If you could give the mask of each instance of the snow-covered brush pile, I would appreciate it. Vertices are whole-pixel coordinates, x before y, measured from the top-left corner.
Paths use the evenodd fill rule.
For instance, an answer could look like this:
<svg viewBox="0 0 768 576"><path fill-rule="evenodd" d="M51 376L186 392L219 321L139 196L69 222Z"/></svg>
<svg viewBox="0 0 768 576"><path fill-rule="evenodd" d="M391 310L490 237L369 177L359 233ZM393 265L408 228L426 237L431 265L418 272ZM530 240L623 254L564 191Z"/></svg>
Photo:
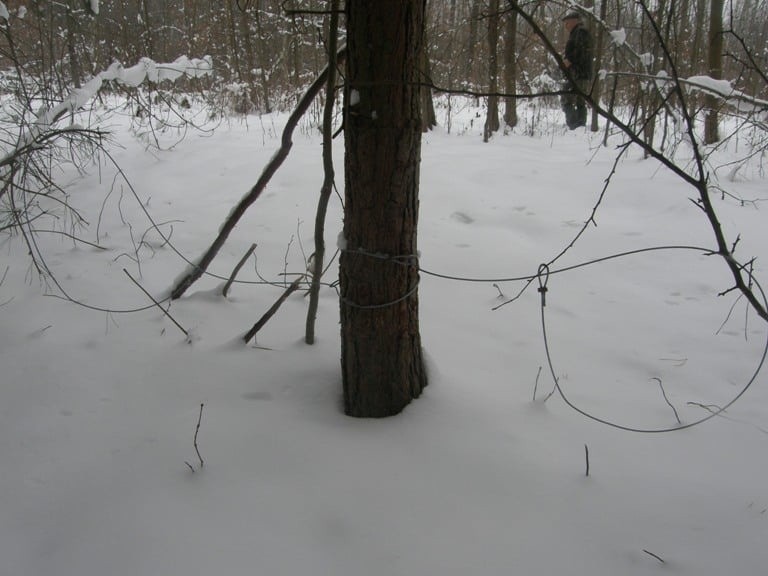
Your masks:
<svg viewBox="0 0 768 576"><path fill-rule="evenodd" d="M16 75L6 74L3 78L9 85L0 110L0 227L19 229L29 244L29 251L40 272L46 272L45 260L33 238L31 223L45 217L59 223L61 232L72 234L84 223L76 206L70 205L68 193L58 185L55 173L70 163L80 170L85 170L101 152L110 153L102 148L107 132L105 117L114 111L100 103L98 114L88 109L104 87L110 84L137 89L147 83L157 86L172 84L182 78L198 78L213 74L212 58L193 59L183 56L169 63L159 63L144 57L136 64L127 68L117 61L79 87L70 89L59 101L41 96L49 90L25 90L22 86L39 84L41 80L24 76L18 67ZM72 229L65 231L60 227L62 222ZM164 106L156 106L155 110L163 110Z"/></svg>
<svg viewBox="0 0 768 576"><path fill-rule="evenodd" d="M8 151L0 161L0 167L5 166L13 156L45 136L47 132L55 129L57 123L68 114L73 114L82 108L98 94L105 82L113 81L131 87L136 87L147 81L158 84L168 81L173 82L184 76L192 78L210 75L214 68L210 57L199 59L190 59L184 55L171 63L157 63L148 58L142 58L136 65L126 68L120 62L115 62L106 70L94 76L80 88L75 88L58 104L48 107L44 106L35 114L35 118L27 126L23 127L15 149Z"/></svg>

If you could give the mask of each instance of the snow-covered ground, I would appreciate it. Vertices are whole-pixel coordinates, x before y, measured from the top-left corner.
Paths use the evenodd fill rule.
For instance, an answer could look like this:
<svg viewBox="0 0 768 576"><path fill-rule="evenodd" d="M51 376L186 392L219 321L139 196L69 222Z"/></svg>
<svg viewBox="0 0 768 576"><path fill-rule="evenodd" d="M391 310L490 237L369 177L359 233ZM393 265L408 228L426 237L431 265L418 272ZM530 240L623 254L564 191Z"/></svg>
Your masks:
<svg viewBox="0 0 768 576"><path fill-rule="evenodd" d="M205 277L169 310L194 337L191 344L124 273L123 267L156 297L166 293L180 272L209 245L233 205L253 184L278 145L284 116L266 116L220 126L214 135L189 135L171 151L151 152L117 123L115 156L149 214L170 238L172 248L157 235L128 186L107 163L85 175L64 174L71 200L91 224L79 234L107 251L47 233L38 237L46 262L67 294L101 312L53 296L31 268L21 238L0 237L0 275L8 268L0 293L0 576L134 576L226 574L361 576L639 575L758 576L768 571L768 382L763 371L733 408L697 427L665 434L632 433L597 423L572 410L552 389L536 281L516 301L492 310L523 287L521 282L462 282L428 274L490 280L532 275L571 241L590 214L613 164L616 149L599 147L599 136L555 126L543 136L506 135L481 143L482 119L454 116L450 135L440 128L424 137L421 188L421 324L431 384L400 416L382 420L350 420L340 410L338 298L331 287L322 291L315 347L302 343L307 299L294 293L249 346L239 339L279 296L312 251L313 220L321 179L320 137L310 129L299 130L289 159L234 232ZM703 418L741 393L762 361L767 326L735 299L724 263L715 257L684 249L646 252L562 272L556 270L622 252L667 245L714 247L711 231L683 181L633 149L620 164L591 228L551 269L544 315L553 368L568 399L584 411L623 426L650 429L677 427L675 409L684 425ZM756 277L767 285L765 205L717 199L723 226L744 261L757 256ZM729 189L744 198L766 201L768 193L758 171L745 170ZM250 260L228 298L220 296L220 286L252 242L259 245ZM341 202L333 198L325 236L332 247L341 229ZM205 465L201 469L192 439L204 404L197 443ZM343 144L336 140L337 170L341 174ZM280 286L258 284L260 275Z"/></svg>

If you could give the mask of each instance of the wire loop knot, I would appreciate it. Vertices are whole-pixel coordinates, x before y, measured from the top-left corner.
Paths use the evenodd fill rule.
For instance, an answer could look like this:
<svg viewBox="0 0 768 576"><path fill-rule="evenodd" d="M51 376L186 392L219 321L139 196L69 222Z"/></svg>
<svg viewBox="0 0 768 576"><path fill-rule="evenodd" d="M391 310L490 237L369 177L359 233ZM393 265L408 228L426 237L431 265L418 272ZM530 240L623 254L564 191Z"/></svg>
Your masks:
<svg viewBox="0 0 768 576"><path fill-rule="evenodd" d="M541 299L542 307L546 307L546 294L548 290L547 285L550 273L549 264L544 263L539 266L536 278L537 278L539 285L538 291L541 295Z"/></svg>

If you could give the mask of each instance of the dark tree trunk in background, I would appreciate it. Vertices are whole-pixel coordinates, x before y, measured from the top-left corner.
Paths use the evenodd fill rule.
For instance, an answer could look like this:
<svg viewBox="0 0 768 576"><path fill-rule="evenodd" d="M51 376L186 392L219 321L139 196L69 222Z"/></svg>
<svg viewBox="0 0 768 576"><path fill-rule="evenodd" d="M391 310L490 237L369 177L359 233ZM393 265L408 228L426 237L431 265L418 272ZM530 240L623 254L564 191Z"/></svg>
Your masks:
<svg viewBox="0 0 768 576"><path fill-rule="evenodd" d="M480 0L472 0L472 4L470 10L469 33L469 37L467 45L465 65L465 71L462 80L473 85L477 81L478 76L475 72L475 56L478 33L478 28L480 17Z"/></svg>
<svg viewBox="0 0 768 576"><path fill-rule="evenodd" d="M265 113L270 113L272 109L270 101L270 96L266 68L267 70L268 57L266 53L269 48L264 40L264 35L262 23L262 19L260 1L255 2L255 12L257 35L259 39L258 56L263 99L261 108Z"/></svg>
<svg viewBox="0 0 768 576"><path fill-rule="evenodd" d="M419 279L417 269L406 264L416 263L419 175L421 134L419 70L424 28L425 0L389 0L382 2L346 0L348 58L345 91L345 174L346 178L344 228L345 247L340 260L341 319L341 357L345 413L358 417L383 417L397 414L414 398L418 397L427 383L419 330L417 286Z"/></svg>
<svg viewBox="0 0 768 576"><path fill-rule="evenodd" d="M421 98L422 132L428 132L437 126L437 122L436 113L432 96L432 82L430 68L430 59L427 46L425 41L421 54L419 71L420 73L420 82L422 83L421 92Z"/></svg>
<svg viewBox="0 0 768 576"><path fill-rule="evenodd" d="M234 72L238 82L243 83L246 79L243 73L240 61L240 53L235 22L235 17L233 4L235 0L227 0L226 3L227 29L227 34L229 41L232 57L233 72ZM247 113L247 110L243 111Z"/></svg>
<svg viewBox="0 0 768 576"><path fill-rule="evenodd" d="M711 0L710 11L709 43L708 54L708 72L711 77L717 79L722 79L723 43L723 18L724 0ZM705 143L712 144L719 141L718 116L719 99L714 96L708 95L705 100L707 111L705 122Z"/></svg>
<svg viewBox="0 0 768 576"><path fill-rule="evenodd" d="M488 17L488 40L489 56L488 60L489 82L489 89L490 95L487 103L488 107L484 131L484 142L488 142L492 134L500 129L499 113L499 98L497 94L498 90L498 51L499 29L499 0L490 0L489 5L490 13Z"/></svg>
<svg viewBox="0 0 768 576"><path fill-rule="evenodd" d="M592 96L599 103L603 85L599 72L603 66L603 57L605 49L605 33L598 25L593 28L593 36L596 40ZM591 118L590 131L597 132L599 127L597 111L593 107ZM600 7L600 20L606 22L608 0L601 0Z"/></svg>
<svg viewBox="0 0 768 576"><path fill-rule="evenodd" d="M141 16L142 24L144 29L143 34L143 40L145 55L153 59L157 56L155 54L153 34L151 24L150 14L148 0L141 0Z"/></svg>
<svg viewBox="0 0 768 576"><path fill-rule="evenodd" d="M78 24L76 14L77 11L76 4L73 0L68 0L68 4L64 5L65 11L67 49L69 60L71 79L72 83L76 88L80 88L83 75L79 54L78 54L76 37L78 28Z"/></svg>
<svg viewBox="0 0 768 576"><path fill-rule="evenodd" d="M241 9L239 20L240 34L243 39L245 61L243 62L244 76L244 80L248 85L249 98L251 106L258 100L258 90L253 72L257 68L250 26L251 15L247 9Z"/></svg>
<svg viewBox="0 0 768 576"><path fill-rule="evenodd" d="M515 94L517 91L517 62L516 51L517 41L518 19L517 13L514 8L506 13L506 35L504 47L504 68L505 90L506 94ZM508 127L513 128L517 125L518 119L516 105L516 98L508 97L505 100L504 122Z"/></svg>

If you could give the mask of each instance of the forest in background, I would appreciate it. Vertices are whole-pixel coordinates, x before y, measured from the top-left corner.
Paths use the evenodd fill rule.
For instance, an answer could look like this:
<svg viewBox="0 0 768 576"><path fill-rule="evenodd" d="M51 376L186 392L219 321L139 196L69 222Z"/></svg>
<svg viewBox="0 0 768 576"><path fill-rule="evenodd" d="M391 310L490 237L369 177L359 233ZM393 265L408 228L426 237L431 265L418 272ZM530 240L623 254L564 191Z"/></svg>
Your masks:
<svg viewBox="0 0 768 576"><path fill-rule="evenodd" d="M40 79L39 89L59 98L117 60L128 66L145 56L157 62L172 61L181 55L200 58L207 54L213 58L215 75L192 88L215 88L236 95L234 110L245 114L293 107L299 92L320 73L327 61L328 3L321 0L105 0L13 1L5 2L11 17L0 46L0 66L6 79L16 76L15 63L29 76ZM732 81L734 88L763 99L768 95L765 74L768 51L768 1L657 0L645 2L587 1L583 3L539 1L517 3L533 16L555 46L564 44L561 16L575 6L594 15L586 20L596 39L596 69L630 71L633 75L616 77L595 86L603 98L613 98L616 103L646 105L641 102L648 76L670 68L658 39L661 34L681 76L710 75L711 15L715 9L723 12L720 76ZM559 68L539 38L505 0L427 0L427 51L423 73L427 83L444 90L523 95L552 89L559 80ZM516 124L509 111L504 117L508 125ZM6 80L2 90L10 90Z"/></svg>

